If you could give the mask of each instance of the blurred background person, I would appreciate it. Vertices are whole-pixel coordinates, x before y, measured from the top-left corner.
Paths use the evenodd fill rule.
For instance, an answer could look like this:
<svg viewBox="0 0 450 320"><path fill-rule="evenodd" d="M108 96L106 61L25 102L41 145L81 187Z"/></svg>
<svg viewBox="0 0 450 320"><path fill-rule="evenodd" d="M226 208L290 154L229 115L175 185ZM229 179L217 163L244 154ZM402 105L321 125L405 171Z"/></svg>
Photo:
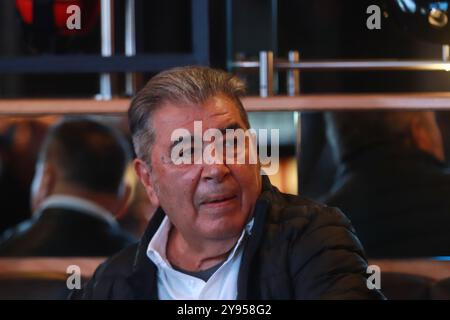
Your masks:
<svg viewBox="0 0 450 320"><path fill-rule="evenodd" d="M412 112L380 111L378 112L329 112L325 114L327 136L338 164L337 176L330 192L322 200L330 205L339 207L351 220L366 250L369 257L402 257L450 255L450 175L445 165L444 149L441 135L433 112Z"/></svg>
<svg viewBox="0 0 450 320"><path fill-rule="evenodd" d="M47 119L21 119L17 118L5 119L0 120L0 234L7 229L31 217L30 200L30 185L34 175L34 169L39 150L45 137L48 126Z"/></svg>
<svg viewBox="0 0 450 320"><path fill-rule="evenodd" d="M121 229L115 218L118 218L126 212L130 189L124 182L124 173L130 160L129 146L126 141L120 134L110 127L88 118L74 118L62 120L51 127L41 150L36 167L36 171L31 189L33 218L4 233L0 245L0 256L108 256L134 242L134 238Z"/></svg>

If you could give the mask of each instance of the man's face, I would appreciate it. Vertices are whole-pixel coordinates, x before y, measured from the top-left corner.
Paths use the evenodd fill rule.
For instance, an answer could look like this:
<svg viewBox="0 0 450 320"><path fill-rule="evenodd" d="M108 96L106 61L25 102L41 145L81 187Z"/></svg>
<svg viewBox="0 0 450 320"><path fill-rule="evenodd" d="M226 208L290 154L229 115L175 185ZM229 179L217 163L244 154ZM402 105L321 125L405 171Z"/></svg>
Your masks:
<svg viewBox="0 0 450 320"><path fill-rule="evenodd" d="M171 158L173 147L171 136L175 129L186 129L194 137L194 121L202 121L202 133L211 128L222 130L228 128L237 128L248 129L243 121L237 108L232 100L221 95L211 98L202 105L185 105L181 106L168 103L154 112L152 124L155 132L155 137L150 157L151 163L148 182L144 182L148 195L152 194L157 205L161 206L177 229L185 238L198 239L220 240L238 236L242 231L251 214L256 201L261 191L261 180L259 164L230 164L225 161L221 164L174 164Z"/></svg>

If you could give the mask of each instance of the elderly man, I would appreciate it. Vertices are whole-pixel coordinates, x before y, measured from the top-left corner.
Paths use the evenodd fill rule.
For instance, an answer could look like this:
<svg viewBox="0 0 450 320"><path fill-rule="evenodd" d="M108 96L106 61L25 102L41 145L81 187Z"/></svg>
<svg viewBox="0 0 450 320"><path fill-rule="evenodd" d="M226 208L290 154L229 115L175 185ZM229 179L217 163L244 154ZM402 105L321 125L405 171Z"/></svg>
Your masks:
<svg viewBox="0 0 450 320"><path fill-rule="evenodd" d="M349 222L340 211L310 201L301 197L281 193L271 185L267 177L260 175L260 163L230 163L228 152L225 161L199 161L196 143L193 148L179 148L179 141L196 140L194 126L200 122L204 133L211 128L222 132L232 129L249 129L249 120L240 100L245 88L240 80L224 72L202 67L185 67L162 72L151 79L132 101L129 113L130 127L136 152L135 169L152 203L159 208L155 214L139 244L123 251L100 266L87 286L73 296L89 299L369 299L383 297L378 291L368 289L367 282L366 263L361 246ZM244 147L233 144L235 155L241 152L250 153L251 144ZM174 131L192 133L185 139L174 138ZM224 147L229 151L229 141L224 141ZM179 161L178 156L191 161ZM214 157L222 157L218 151Z"/></svg>

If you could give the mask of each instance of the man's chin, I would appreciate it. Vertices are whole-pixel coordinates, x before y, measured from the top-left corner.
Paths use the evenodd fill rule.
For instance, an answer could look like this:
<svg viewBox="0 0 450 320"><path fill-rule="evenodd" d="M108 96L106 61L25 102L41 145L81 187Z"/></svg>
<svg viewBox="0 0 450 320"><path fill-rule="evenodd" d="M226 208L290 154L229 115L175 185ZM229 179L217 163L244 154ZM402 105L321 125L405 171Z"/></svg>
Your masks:
<svg viewBox="0 0 450 320"><path fill-rule="evenodd" d="M210 240L223 241L223 240L239 238L240 237L245 226L244 222L240 224L227 225L223 223L215 226L210 226L204 229L203 234L206 238Z"/></svg>

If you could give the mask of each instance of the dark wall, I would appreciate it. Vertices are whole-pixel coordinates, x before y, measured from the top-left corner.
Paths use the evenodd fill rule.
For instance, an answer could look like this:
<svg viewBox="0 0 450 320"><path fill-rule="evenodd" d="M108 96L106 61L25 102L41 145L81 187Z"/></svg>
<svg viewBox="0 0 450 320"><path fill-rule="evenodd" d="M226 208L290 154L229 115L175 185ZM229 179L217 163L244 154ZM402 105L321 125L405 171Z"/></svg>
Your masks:
<svg viewBox="0 0 450 320"><path fill-rule="evenodd" d="M210 48L211 64L216 67L226 68L227 59L234 59L239 52L249 58L256 58L259 50L271 50L280 56L286 56L288 50L299 49L302 59L437 59L441 56L441 46L423 42L405 34L397 28L391 18L383 18L381 30L367 30L366 25L366 7L371 4L383 5L380 0L240 0L210 0ZM443 91L450 87L450 78L447 72L314 72L302 72L302 92L374 91ZM152 53L187 52L191 50L191 29L190 1L182 0L152 1L138 0L138 25L144 26L138 36L138 51ZM0 1L0 56L58 53L62 54L78 52L99 52L99 30L98 26L89 37L81 39L55 39L56 45L45 50L33 50L30 46L12 1ZM1 97L36 96L90 96L98 92L98 76L93 75L82 75L0 76L0 93ZM123 1L116 0L116 52L123 53L124 43ZM257 76L245 74L253 93L257 93ZM284 91L284 77L280 75L280 93ZM227 28L227 19L232 25Z"/></svg>
<svg viewBox="0 0 450 320"><path fill-rule="evenodd" d="M290 48L299 50L303 59L441 59L441 46L417 40L414 36L406 34L400 30L391 17L383 16L381 30L369 30L366 26L366 20L368 16L366 10L369 5L376 4L383 8L383 1L365 0L318 0L312 1L290 0L279 1L279 47L280 55L285 55ZM450 78L448 72L323 72L319 73L303 72L302 90L306 92L327 92L352 91L359 92L382 91L446 91L450 86Z"/></svg>

